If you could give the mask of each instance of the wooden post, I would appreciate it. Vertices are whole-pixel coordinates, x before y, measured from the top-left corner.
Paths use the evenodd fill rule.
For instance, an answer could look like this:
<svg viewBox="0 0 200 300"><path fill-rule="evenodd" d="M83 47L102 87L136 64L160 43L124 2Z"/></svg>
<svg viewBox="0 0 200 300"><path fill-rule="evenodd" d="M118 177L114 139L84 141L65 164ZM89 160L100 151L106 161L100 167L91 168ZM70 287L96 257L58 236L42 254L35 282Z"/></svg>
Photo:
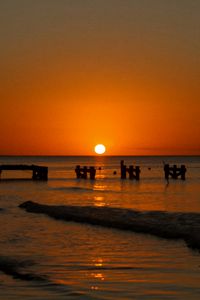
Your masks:
<svg viewBox="0 0 200 300"><path fill-rule="evenodd" d="M179 167L178 169L177 165L174 165L170 167L169 164L165 164L164 169L165 175L165 179L167 180L169 179L169 175L172 179L178 179L179 175L183 181L184 179L185 181L185 177L186 169L185 165L181 165L180 169Z"/></svg>
<svg viewBox="0 0 200 300"><path fill-rule="evenodd" d="M121 179L126 179L126 165L124 165L124 160L121 160Z"/></svg>
<svg viewBox="0 0 200 300"><path fill-rule="evenodd" d="M186 169L185 165L181 165L180 171L181 175L181 179L184 180L185 180L185 177Z"/></svg>
<svg viewBox="0 0 200 300"><path fill-rule="evenodd" d="M34 166L33 169L32 179L35 180L48 180L48 168L46 167L42 167Z"/></svg>
<svg viewBox="0 0 200 300"><path fill-rule="evenodd" d="M133 165L130 165L128 169L129 177L130 180L133 180L134 178L134 170Z"/></svg>
<svg viewBox="0 0 200 300"><path fill-rule="evenodd" d="M169 178L169 164L165 164L164 166L165 178L167 181Z"/></svg>
<svg viewBox="0 0 200 300"><path fill-rule="evenodd" d="M81 178L87 179L87 167L85 165L83 168L83 177Z"/></svg>
<svg viewBox="0 0 200 300"><path fill-rule="evenodd" d="M37 180L38 179L38 175L37 170L34 169L32 174L32 178L33 180Z"/></svg>
<svg viewBox="0 0 200 300"><path fill-rule="evenodd" d="M136 175L135 176L136 180L139 180L140 178L140 167L138 166L136 166L135 171Z"/></svg>
<svg viewBox="0 0 200 300"><path fill-rule="evenodd" d="M47 167L43 167L41 168L40 179L44 180L48 180L48 168Z"/></svg>
<svg viewBox="0 0 200 300"><path fill-rule="evenodd" d="M172 173L173 171L172 175L173 173L172 177L173 179L177 179L177 165L173 165Z"/></svg>
<svg viewBox="0 0 200 300"><path fill-rule="evenodd" d="M77 179L81 178L81 176L80 165L77 165L75 169L75 174L76 172Z"/></svg>
<svg viewBox="0 0 200 300"><path fill-rule="evenodd" d="M89 170L90 175L90 179L93 180L95 179L96 171L95 167L93 167L91 166Z"/></svg>

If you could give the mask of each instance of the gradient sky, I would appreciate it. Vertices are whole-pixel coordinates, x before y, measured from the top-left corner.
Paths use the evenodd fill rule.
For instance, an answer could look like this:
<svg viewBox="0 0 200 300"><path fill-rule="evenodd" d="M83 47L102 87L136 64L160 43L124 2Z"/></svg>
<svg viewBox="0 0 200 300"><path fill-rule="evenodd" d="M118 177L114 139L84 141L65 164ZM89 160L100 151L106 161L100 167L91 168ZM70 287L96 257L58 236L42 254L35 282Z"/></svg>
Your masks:
<svg viewBox="0 0 200 300"><path fill-rule="evenodd" d="M102 143L106 145L108 155L117 155L200 154L200 24L200 0L20 0L0 0L0 34L1 38L0 55L0 106L1 110L0 131L0 155L92 155L95 144Z"/></svg>

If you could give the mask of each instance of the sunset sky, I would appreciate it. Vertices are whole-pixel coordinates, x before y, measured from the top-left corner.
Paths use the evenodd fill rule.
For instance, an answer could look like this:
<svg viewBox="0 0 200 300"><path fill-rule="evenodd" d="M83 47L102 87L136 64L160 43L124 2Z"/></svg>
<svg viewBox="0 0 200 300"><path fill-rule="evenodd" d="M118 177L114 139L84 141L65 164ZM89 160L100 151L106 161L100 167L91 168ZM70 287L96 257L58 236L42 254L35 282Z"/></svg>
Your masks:
<svg viewBox="0 0 200 300"><path fill-rule="evenodd" d="M195 0L0 0L0 34L1 38L0 57L0 106L1 110L0 131L0 155L94 155L94 145L101 143L107 147L106 155L129 155L200 154L200 0Z"/></svg>

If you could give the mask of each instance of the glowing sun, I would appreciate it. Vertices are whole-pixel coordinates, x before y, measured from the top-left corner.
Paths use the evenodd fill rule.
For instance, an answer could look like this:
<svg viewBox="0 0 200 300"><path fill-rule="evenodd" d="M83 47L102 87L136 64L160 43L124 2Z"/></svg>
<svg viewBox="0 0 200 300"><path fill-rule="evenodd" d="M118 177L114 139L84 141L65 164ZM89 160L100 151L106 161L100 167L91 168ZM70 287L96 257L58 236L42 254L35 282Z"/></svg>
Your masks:
<svg viewBox="0 0 200 300"><path fill-rule="evenodd" d="M99 144L95 146L95 153L100 154L101 154L105 153L106 149L104 145L103 144Z"/></svg>

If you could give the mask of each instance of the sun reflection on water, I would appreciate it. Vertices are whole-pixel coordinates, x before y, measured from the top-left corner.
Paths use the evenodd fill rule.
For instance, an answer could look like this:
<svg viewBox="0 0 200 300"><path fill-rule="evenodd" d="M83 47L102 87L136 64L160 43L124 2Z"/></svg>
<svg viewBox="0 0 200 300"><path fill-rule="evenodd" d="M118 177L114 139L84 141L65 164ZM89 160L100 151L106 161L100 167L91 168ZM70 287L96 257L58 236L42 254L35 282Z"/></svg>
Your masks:
<svg viewBox="0 0 200 300"><path fill-rule="evenodd" d="M99 283L105 280L105 275L101 272L104 265L103 259L101 258L97 258L93 260L94 267L96 268L96 271L94 271L90 274L93 280L95 280L95 283L94 281L91 287L91 290L98 290L99 288L98 283Z"/></svg>
<svg viewBox="0 0 200 300"><path fill-rule="evenodd" d="M94 196L94 206L102 207L107 205L106 204L104 200L104 197L102 196Z"/></svg>
<svg viewBox="0 0 200 300"><path fill-rule="evenodd" d="M107 190L107 186L106 185L96 184L94 186L94 190L97 191L106 191Z"/></svg>
<svg viewBox="0 0 200 300"><path fill-rule="evenodd" d="M103 267L103 259L101 258L97 258L96 262L94 259L94 263L95 267Z"/></svg>

